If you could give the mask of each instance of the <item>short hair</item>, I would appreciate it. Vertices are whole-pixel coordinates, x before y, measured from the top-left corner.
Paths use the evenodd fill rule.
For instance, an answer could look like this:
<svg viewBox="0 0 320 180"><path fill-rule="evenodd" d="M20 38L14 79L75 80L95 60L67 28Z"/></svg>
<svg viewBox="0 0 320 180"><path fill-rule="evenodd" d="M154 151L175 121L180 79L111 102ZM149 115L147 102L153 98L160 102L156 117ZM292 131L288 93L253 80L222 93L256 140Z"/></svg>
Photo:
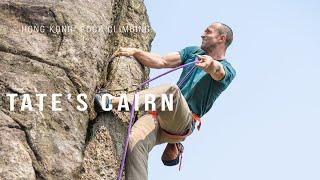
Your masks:
<svg viewBox="0 0 320 180"><path fill-rule="evenodd" d="M224 34L226 34L226 42L225 44L227 49L229 47L233 40L233 32L231 28L227 25L223 23L219 22L216 23L220 23L218 24L222 25L217 28L219 35Z"/></svg>

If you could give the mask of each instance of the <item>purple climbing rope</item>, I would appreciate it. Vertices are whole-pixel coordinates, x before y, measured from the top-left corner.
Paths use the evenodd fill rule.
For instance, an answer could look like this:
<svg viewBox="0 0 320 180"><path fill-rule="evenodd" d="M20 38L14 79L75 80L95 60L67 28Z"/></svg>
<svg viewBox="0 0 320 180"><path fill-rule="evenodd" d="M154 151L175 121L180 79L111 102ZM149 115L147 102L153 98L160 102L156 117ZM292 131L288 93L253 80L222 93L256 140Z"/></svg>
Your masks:
<svg viewBox="0 0 320 180"><path fill-rule="evenodd" d="M135 96L134 94L133 101L131 107L130 114L129 127L128 125L127 135L125 139L124 145L125 147L123 152L121 156L121 162L120 169L119 171L117 180L120 180L123 172L125 163L128 146L129 142L129 138L132 127L133 120L135 115L134 114L135 109L134 108L135 100ZM145 85L150 82L163 76L179 69L196 63L199 62L198 58L196 57L195 61L185 64L181 65L166 72L159 75L144 82L140 84L137 90L139 90ZM197 67L194 65L186 75L178 84L179 87L195 69ZM138 94L138 92L135 93Z"/></svg>
<svg viewBox="0 0 320 180"><path fill-rule="evenodd" d="M193 66L191 69L180 82L178 82L177 86L181 87L180 86L184 81L185 83L185 80L189 77L196 67L197 66Z"/></svg>

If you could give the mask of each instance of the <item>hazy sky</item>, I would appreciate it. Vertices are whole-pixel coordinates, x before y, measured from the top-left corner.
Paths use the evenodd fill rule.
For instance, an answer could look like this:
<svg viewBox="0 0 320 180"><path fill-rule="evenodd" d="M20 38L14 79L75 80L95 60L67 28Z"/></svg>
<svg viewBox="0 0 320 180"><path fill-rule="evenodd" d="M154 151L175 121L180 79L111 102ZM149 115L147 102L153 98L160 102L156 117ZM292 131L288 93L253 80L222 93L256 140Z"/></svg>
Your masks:
<svg viewBox="0 0 320 180"><path fill-rule="evenodd" d="M226 91L218 98L213 107L203 118L204 122L200 131L196 131L184 143L185 149L182 172L178 172L178 167L165 167L161 161L161 156L165 146L161 145L154 148L149 157L149 180L189 180L198 179L221 180L320 180L320 83L319 76L320 60L319 56L320 50L320 3L316 1L283 1L279 0L257 1L228 1L200 0L196 1L178 0L145 0L151 24L157 34L152 47L152 51L162 54L179 50L190 45L200 45L201 40L200 36L205 28L213 21L220 21L232 26L235 35L234 41L227 53L227 58L237 71L237 76ZM164 83L175 83L180 73L175 73L155 82L152 86ZM162 70L152 70L151 76L158 74Z"/></svg>

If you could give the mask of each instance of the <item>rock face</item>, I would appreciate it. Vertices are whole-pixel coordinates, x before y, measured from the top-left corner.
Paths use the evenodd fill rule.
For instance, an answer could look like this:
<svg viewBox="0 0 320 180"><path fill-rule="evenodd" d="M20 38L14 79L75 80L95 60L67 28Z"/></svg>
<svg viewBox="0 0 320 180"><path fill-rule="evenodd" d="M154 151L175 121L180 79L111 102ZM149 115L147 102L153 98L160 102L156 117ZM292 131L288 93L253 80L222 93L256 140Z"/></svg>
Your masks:
<svg viewBox="0 0 320 180"><path fill-rule="evenodd" d="M43 0L39 1L31 0L1 0L0 5L0 132L0 179L116 179L120 163L120 158L123 148L123 139L126 133L128 118L128 113L108 112L97 115L93 109L93 97L96 91L101 88L108 89L109 93L116 95L130 91L134 91L137 85L148 78L149 70L133 59L122 57L110 60L112 54L119 46L135 47L148 51L155 34L151 28L143 1L139 0ZM76 96L84 92L87 96L88 109L83 112L77 110ZM60 107L63 111L52 111L51 96L54 92L62 94ZM25 94L30 94L33 111L20 109ZM9 110L9 99L5 94L17 94L14 111ZM48 94L44 101L44 111L40 110L37 94Z"/></svg>

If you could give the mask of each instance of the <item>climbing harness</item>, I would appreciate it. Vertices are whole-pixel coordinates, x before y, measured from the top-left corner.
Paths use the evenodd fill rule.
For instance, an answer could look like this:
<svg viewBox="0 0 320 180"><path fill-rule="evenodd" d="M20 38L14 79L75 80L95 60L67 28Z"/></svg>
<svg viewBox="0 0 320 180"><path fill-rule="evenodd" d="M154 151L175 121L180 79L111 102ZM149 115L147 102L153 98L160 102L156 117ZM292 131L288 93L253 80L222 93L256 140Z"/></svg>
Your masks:
<svg viewBox="0 0 320 180"><path fill-rule="evenodd" d="M121 156L121 163L119 171L117 180L120 180L124 169L126 157L129 141L130 134L132 127L133 122L135 118L135 109L134 107L136 94L137 96L139 92L138 91L142 89L145 85L152 81L157 79L163 76L172 72L190 65L194 65L193 66L181 81L179 81L177 85L180 86L191 74L196 68L195 63L199 62L198 57L196 57L195 61L185 64L179 66L161 74L144 82L140 84L135 93L131 107L130 114L129 127L128 125L127 135L124 142L124 150ZM198 130L200 127L201 123L200 118L197 115L197 121L199 121L200 123L198 126ZM178 150L180 151L180 159L182 160L183 145L182 147L182 151ZM181 165L181 160L180 163L179 169L180 171ZM193 119L195 118L193 114Z"/></svg>

